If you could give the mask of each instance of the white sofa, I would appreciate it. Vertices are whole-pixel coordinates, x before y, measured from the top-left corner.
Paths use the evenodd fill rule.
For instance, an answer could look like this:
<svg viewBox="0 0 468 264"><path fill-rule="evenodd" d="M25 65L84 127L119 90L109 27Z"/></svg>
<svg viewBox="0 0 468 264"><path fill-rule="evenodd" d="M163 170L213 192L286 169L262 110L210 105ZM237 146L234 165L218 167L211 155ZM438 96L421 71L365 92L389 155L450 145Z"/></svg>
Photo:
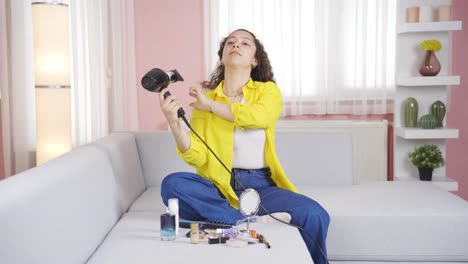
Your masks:
<svg viewBox="0 0 468 264"><path fill-rule="evenodd" d="M297 230L282 224L253 224L253 228L267 237L271 245L271 250L259 244L241 248L230 248L223 244L210 245L205 242L194 245L184 234L189 230L181 229L176 240L171 242L161 241L159 231L159 216L164 211L159 185L164 176L174 171L191 170L177 155L172 137L168 132L119 132L74 150L43 165L0 181L0 264L68 263L115 264L124 263L242 263L247 261L259 263L313 263ZM468 262L468 202L427 182L370 182L352 185L352 141L350 135L341 133L315 133L279 131L276 139L279 157L288 175L301 192L315 199L327 209L331 216L327 245L330 263L361 263L395 262L404 263L414 261L433 263L442 262Z"/></svg>

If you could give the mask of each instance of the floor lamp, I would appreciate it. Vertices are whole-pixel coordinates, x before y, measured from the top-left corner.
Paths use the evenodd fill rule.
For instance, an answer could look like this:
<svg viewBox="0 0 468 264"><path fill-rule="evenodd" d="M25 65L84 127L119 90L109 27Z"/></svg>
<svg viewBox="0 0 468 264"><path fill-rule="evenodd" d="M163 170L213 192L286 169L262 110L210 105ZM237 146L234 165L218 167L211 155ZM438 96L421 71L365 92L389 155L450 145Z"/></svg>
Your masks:
<svg viewBox="0 0 468 264"><path fill-rule="evenodd" d="M36 104L36 165L40 165L72 149L71 126L70 65L70 45L68 5L60 3L42 2L32 2L33 25L34 57Z"/></svg>

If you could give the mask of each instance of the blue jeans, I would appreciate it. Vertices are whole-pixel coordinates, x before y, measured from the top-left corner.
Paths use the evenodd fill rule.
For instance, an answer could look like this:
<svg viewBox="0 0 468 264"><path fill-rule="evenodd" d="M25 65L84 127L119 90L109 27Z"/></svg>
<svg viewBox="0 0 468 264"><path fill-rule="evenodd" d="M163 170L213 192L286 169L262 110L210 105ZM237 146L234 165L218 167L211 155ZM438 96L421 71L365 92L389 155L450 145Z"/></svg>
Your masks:
<svg viewBox="0 0 468 264"><path fill-rule="evenodd" d="M312 236L320 246L326 256L326 239L330 218L328 214L320 204L313 200L303 195L299 194L277 187L270 178L270 172L267 170L244 170L234 169L236 177L241 184L246 188L253 188L259 193L262 206L271 213L278 212L288 212L291 216L291 223L304 229ZM179 216L184 219L199 221L211 220L210 221L226 223L234 225L239 220L245 218L241 213L230 205L227 200L219 191L212 182L196 174L187 172L178 172L169 175L162 181L161 194L164 202L166 206L169 198L179 198ZM299 231L310 253L312 258L316 264L326 263L319 249L316 245L314 241L307 233ZM232 184L235 191L238 197L243 190L238 184ZM260 208L258 215L266 215L265 211Z"/></svg>

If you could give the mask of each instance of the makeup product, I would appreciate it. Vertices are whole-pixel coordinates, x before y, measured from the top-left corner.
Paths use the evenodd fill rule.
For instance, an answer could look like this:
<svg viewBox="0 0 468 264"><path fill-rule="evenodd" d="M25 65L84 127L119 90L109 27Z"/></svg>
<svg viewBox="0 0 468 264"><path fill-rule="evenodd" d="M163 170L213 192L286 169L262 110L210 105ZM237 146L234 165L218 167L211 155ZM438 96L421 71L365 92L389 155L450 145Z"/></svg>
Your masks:
<svg viewBox="0 0 468 264"><path fill-rule="evenodd" d="M245 247L249 244L247 243L249 242L237 239L232 239L232 238L228 240L227 240L225 244L230 247L237 247L235 248Z"/></svg>
<svg viewBox="0 0 468 264"><path fill-rule="evenodd" d="M226 228L230 228L233 226L232 225L214 222L206 221L197 221L195 222L199 223L199 230L208 229ZM186 228L190 229L190 226L193 221L184 219L179 219L179 228Z"/></svg>
<svg viewBox="0 0 468 264"><path fill-rule="evenodd" d="M161 214L160 219L160 230L161 240L166 241L175 240L176 236L176 226L175 215L169 213L169 209L167 209L167 213Z"/></svg>
<svg viewBox="0 0 468 264"><path fill-rule="evenodd" d="M179 224L178 226L179 218L179 206L178 199L176 198L169 198L168 201L169 213L175 216L175 224L176 222L175 231L176 235L178 234Z"/></svg>
<svg viewBox="0 0 468 264"><path fill-rule="evenodd" d="M223 244L231 238L225 236L213 236L208 238L208 244Z"/></svg>
<svg viewBox="0 0 468 264"><path fill-rule="evenodd" d="M219 234L227 236L233 236L237 235L238 231L237 228L231 228L227 229L219 228L217 229L216 230L216 234Z"/></svg>
<svg viewBox="0 0 468 264"><path fill-rule="evenodd" d="M251 243L258 243L258 239L252 237L250 232L248 232L242 231L238 233L237 238L237 239L245 241Z"/></svg>
<svg viewBox="0 0 468 264"><path fill-rule="evenodd" d="M266 238L262 235L259 235L259 243L262 243L266 245L269 250L271 247L269 243Z"/></svg>
<svg viewBox="0 0 468 264"><path fill-rule="evenodd" d="M190 235L192 245L193 244L198 244L200 242L199 225L200 224L193 222L195 223L191 223L191 230Z"/></svg>

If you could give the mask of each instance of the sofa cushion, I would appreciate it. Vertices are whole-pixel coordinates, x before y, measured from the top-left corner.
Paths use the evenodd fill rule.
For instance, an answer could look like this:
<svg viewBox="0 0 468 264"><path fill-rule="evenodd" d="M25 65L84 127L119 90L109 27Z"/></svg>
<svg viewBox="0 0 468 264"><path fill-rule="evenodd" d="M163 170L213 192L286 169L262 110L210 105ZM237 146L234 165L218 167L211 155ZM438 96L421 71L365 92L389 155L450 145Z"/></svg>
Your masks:
<svg viewBox="0 0 468 264"><path fill-rule="evenodd" d="M164 212L166 211L166 207L163 203L161 195L161 188L159 187L154 186L148 188L132 205L129 209L129 212Z"/></svg>
<svg viewBox="0 0 468 264"><path fill-rule="evenodd" d="M104 148L107 153L108 153L111 160L114 173L118 186L121 206L123 211L126 212L132 203L142 194L146 187L135 139L132 133L124 132L116 132L93 143L93 145Z"/></svg>
<svg viewBox="0 0 468 264"><path fill-rule="evenodd" d="M300 186L300 191L319 202L330 214L331 220L327 242L330 260L362 260L397 261L468 261L468 203L459 197L435 186L429 182L368 182L357 185L345 186Z"/></svg>
<svg viewBox="0 0 468 264"><path fill-rule="evenodd" d="M335 185L315 186L298 185L300 192L316 200L329 212L331 219L327 242L328 251L330 260L383 261L468 261L468 202L427 182L368 182L357 185ZM129 218L132 214L151 212L159 214L165 211L160 196L160 188L151 187L131 206ZM117 243L126 243L122 241Z"/></svg>
<svg viewBox="0 0 468 264"><path fill-rule="evenodd" d="M355 185L298 185L299 191L317 201L329 212L331 219L327 242L328 251L330 260L383 261L468 261L468 202L427 182L368 182ZM150 187L133 205L128 212L137 213L149 212L160 213L164 212L164 206L161 199L159 187Z"/></svg>
<svg viewBox="0 0 468 264"><path fill-rule="evenodd" d="M281 224L264 224L252 223L251 228L264 235L272 246L268 250L264 244L255 244L242 248L235 248L229 247L224 244L208 244L207 240L196 244L191 244L190 239L185 237L185 233L190 229L181 229L175 241L161 241L160 234L160 213L154 212L130 212L125 214L87 264L121 264L135 263L142 264L169 263L173 264L182 263L218 263L229 264L250 263L254 260L259 263L279 263L310 264L312 260L305 245L297 229ZM239 226L245 229L245 224Z"/></svg>
<svg viewBox="0 0 468 264"><path fill-rule="evenodd" d="M31 264L37 263L60 264L85 263L121 216L121 209L117 198L117 190L110 163L106 153L95 147L88 146L78 148L56 159L50 161L42 165L6 179L0 182L0 236L2 242L0 248L0 263Z"/></svg>

